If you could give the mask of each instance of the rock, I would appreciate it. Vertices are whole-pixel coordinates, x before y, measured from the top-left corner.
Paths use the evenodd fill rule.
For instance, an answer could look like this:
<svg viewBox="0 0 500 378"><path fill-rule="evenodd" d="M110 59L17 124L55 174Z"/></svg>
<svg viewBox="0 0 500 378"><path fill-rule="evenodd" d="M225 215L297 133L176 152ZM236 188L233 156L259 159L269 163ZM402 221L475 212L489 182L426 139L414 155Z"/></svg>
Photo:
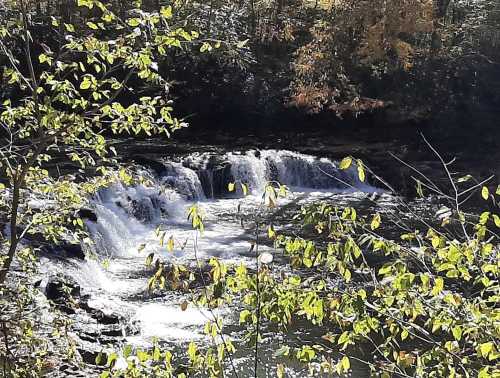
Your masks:
<svg viewBox="0 0 500 378"><path fill-rule="evenodd" d="M46 242L40 247L40 252L47 257L52 258L66 258L70 259L73 258L81 260L85 260L85 252L80 244L75 244L67 242L62 242L59 244L49 244Z"/></svg>
<svg viewBox="0 0 500 378"><path fill-rule="evenodd" d="M85 364L101 366L105 365L107 360L107 356L105 352L102 351L100 346L89 342L81 341L80 340L77 350L81 356L82 360Z"/></svg>
<svg viewBox="0 0 500 378"><path fill-rule="evenodd" d="M61 245L61 249L66 252L66 257L72 258L76 258L81 260L85 260L85 253L83 249L80 244L72 244L69 243Z"/></svg>
<svg viewBox="0 0 500 378"><path fill-rule="evenodd" d="M140 165L151 168L157 175L161 175L165 170L165 167L163 163L159 161L149 158L145 156L137 155L133 156L132 156L131 160Z"/></svg>
<svg viewBox="0 0 500 378"><path fill-rule="evenodd" d="M80 307L84 310L93 318L99 323L108 325L111 324L119 324L121 320L120 316L116 314L108 314L101 310L92 307L85 301L80 302Z"/></svg>
<svg viewBox="0 0 500 378"><path fill-rule="evenodd" d="M96 213L91 209L85 208L80 208L82 209L78 210L78 216L83 219L87 219L90 221L94 222L94 223L98 221L98 218Z"/></svg>
<svg viewBox="0 0 500 378"><path fill-rule="evenodd" d="M72 278L60 275L56 275L54 276L50 276L45 286L45 294L48 299L53 301L57 303L63 303L67 302L72 298L76 298L80 296L81 290L79 285Z"/></svg>

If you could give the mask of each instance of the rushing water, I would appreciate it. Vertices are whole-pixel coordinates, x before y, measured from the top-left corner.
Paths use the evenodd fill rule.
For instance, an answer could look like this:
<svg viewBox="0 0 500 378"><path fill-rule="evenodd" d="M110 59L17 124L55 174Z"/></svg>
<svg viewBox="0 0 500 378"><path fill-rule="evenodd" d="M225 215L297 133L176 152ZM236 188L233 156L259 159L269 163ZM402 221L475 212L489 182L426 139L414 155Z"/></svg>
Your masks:
<svg viewBox="0 0 500 378"><path fill-rule="evenodd" d="M249 214L255 212L262 200L262 193L267 182L275 181L286 185L292 190L288 197L280 200L280 206L293 202L297 206L322 199L336 197L357 200L378 189L359 181L354 167L346 171L339 170L336 162L288 151L267 150L266 151L229 152L223 156L206 153L195 153L173 161L164 161L154 174L145 168L142 173L151 184L129 187L116 185L100 193L92 203L98 222L86 221L98 254L109 259L109 265L106 269L90 258L73 272L82 288L91 294L92 305L104 310L122 314L134 323L139 332L125 336L126 342L136 345L149 345L153 337L174 345L181 345L192 340L204 340L203 327L212 314L190 306L184 311L180 308L184 298L182 294L170 293L160 299L150 298L146 292L147 274L143 273L145 257L152 252L160 254L165 258L188 264L194 261L215 256L226 261L253 264L255 260L249 252L251 233L241 226L235 215L238 207ZM205 231L198 240L195 257L195 234L187 218L188 208L197 202L204 215ZM175 239L175 247L172 253L161 247L155 232L158 225ZM275 376L270 367L276 365L272 361L272 353L263 353L263 376ZM245 183L250 189L249 195L244 197L239 186L235 193L229 193L226 188L229 182ZM251 371L244 356L240 356L237 363L243 374ZM226 324L237 323L235 314L220 310ZM277 349L279 340L266 340L269 350ZM304 372L298 367L290 376L303 376ZM262 246L271 253L275 252L270 247ZM299 333L297 339L308 336Z"/></svg>

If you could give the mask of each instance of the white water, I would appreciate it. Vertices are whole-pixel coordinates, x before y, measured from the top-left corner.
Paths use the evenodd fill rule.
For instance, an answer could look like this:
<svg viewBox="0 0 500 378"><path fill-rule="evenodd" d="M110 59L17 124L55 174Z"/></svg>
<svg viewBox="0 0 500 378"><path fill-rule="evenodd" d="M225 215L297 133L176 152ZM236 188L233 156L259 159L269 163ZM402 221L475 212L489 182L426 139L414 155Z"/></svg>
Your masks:
<svg viewBox="0 0 500 378"><path fill-rule="evenodd" d="M165 172L159 177L151 177L152 184L127 187L116 185L102 192L92 203L99 221L95 223L88 221L87 226L96 245L96 253L109 259L109 267L105 269L95 261L89 260L80 269L76 278L84 288L89 288L93 296L93 304L101 308L124 314L139 324L140 334L128 337L127 341L134 344L149 343L154 336L167 341L187 341L203 338L203 324L212 317L210 313L192 307L183 312L180 306L184 299L181 294L172 294L168 299L151 300L144 294L148 276L136 273L143 271L145 256L153 252L166 258L187 264L214 256L232 262L254 263L255 257L249 254L251 233L242 227L234 216L239 206L247 211L255 211L262 201L262 193L267 182L276 181L289 186L293 191L288 198L280 200L281 205L300 198L299 205L346 192L352 197L361 196L362 192L373 192L377 189L358 180L354 170L340 171L335 162L288 151L265 150L240 153L232 152L217 158L224 164L230 164L229 175L225 177L206 167L213 156L196 154L187 157L181 162L165 164ZM230 181L243 183L249 186L251 192L249 196L241 198L241 189L236 195L227 192L215 193L220 198L214 199L214 183L222 177L225 188ZM187 211L196 202L204 215L205 231L198 239L187 218ZM154 230L159 226L166 231L166 239L171 236L176 240L173 254L160 245ZM202 174L210 177L210 191L205 194L200 178ZM353 186L349 188L330 176L335 176ZM144 296L144 300L129 300L132 295ZM275 252L268 248L261 247L261 251ZM232 321L229 313L224 321Z"/></svg>

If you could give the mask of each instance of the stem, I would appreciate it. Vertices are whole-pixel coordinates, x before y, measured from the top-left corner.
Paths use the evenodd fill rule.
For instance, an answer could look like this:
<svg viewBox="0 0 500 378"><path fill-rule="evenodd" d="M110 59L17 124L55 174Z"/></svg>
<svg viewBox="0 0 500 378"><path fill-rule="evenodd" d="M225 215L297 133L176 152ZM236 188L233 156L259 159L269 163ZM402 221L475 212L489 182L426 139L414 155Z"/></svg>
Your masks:
<svg viewBox="0 0 500 378"><path fill-rule="evenodd" d="M256 262L257 266L256 275L256 292L257 296L256 319L257 317L256 326L256 338L255 342L254 363L254 374L255 378L259 377L257 371L258 367L258 350L260 327L261 308L260 295L260 288L259 275L260 271L259 252L258 253L259 245L259 224L257 220L256 227L256 249L255 247L256 255Z"/></svg>
<svg viewBox="0 0 500 378"><path fill-rule="evenodd" d="M0 271L0 284L4 283L21 239L17 236L18 220L18 213L21 195L20 189L24 184L25 178L29 169L35 162L40 153L46 148L48 142L41 142L38 146L34 147L32 156L28 159L24 165L20 165L21 169L18 168L16 174L13 179L10 219L10 243L6 261L4 262ZM24 2L21 2L21 11L23 22L25 45L24 47L26 60L29 68L31 85L30 88L32 92L32 98L35 108L39 136L42 140L41 118L40 104L37 91L38 84L34 70L30 49L30 36L27 10Z"/></svg>

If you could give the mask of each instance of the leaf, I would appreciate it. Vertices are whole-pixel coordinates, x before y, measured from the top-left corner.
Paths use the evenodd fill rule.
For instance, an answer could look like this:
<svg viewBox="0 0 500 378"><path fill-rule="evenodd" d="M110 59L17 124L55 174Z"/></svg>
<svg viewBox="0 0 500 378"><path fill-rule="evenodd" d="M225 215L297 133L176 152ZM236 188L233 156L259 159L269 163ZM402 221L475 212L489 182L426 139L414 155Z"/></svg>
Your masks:
<svg viewBox="0 0 500 378"><path fill-rule="evenodd" d="M349 370L350 368L350 361L348 357L346 356L344 356L341 361L342 368L344 369L344 372Z"/></svg>
<svg viewBox="0 0 500 378"><path fill-rule="evenodd" d="M364 182L366 177L365 173L364 166L361 160L358 159L357 162L357 168L359 180L362 182Z"/></svg>
<svg viewBox="0 0 500 378"><path fill-rule="evenodd" d="M277 371L276 373L278 378L284 378L285 376L285 368L283 364L278 364L277 367Z"/></svg>
<svg viewBox="0 0 500 378"><path fill-rule="evenodd" d="M436 235L432 237L431 242L432 245L435 249L439 247L441 243L441 240L439 236Z"/></svg>
<svg viewBox="0 0 500 378"><path fill-rule="evenodd" d="M340 162L339 167L340 169L345 170L349 168L351 166L352 162L352 158L348 157L346 157Z"/></svg>
<svg viewBox="0 0 500 378"><path fill-rule="evenodd" d="M70 32L75 32L75 29L73 25L71 24L64 23L64 25L67 31Z"/></svg>
<svg viewBox="0 0 500 378"><path fill-rule="evenodd" d="M373 218L370 225L371 230L374 230L380 227L381 222L381 218L380 214L377 213Z"/></svg>
<svg viewBox="0 0 500 378"><path fill-rule="evenodd" d="M488 355L493 349L493 343L491 342L487 342L482 344L479 346L479 351L482 357L486 358Z"/></svg>
<svg viewBox="0 0 500 378"><path fill-rule="evenodd" d="M461 177L456 181L459 183L465 182L469 181L472 177L471 175L468 175Z"/></svg>
<svg viewBox="0 0 500 378"><path fill-rule="evenodd" d="M246 184L240 183L243 193L244 196L247 196L248 194L248 188Z"/></svg>
<svg viewBox="0 0 500 378"><path fill-rule="evenodd" d="M458 341L460 341L462 337L462 328L460 326L456 326L454 327L453 327L452 331L454 338Z"/></svg>
<svg viewBox="0 0 500 378"><path fill-rule="evenodd" d="M490 214L490 212L484 212L480 215L479 222L481 225L485 225L487 222L489 218Z"/></svg>
<svg viewBox="0 0 500 378"><path fill-rule="evenodd" d="M128 25L132 27L136 27L140 24L140 20L136 18L132 18L127 21Z"/></svg>
<svg viewBox="0 0 500 378"><path fill-rule="evenodd" d="M493 219L495 224L499 229L500 227L500 217L498 215L494 214L493 213Z"/></svg>
<svg viewBox="0 0 500 378"><path fill-rule="evenodd" d="M233 183L229 183L228 186L228 190L229 192L233 192L235 189L235 184Z"/></svg>
<svg viewBox="0 0 500 378"><path fill-rule="evenodd" d="M409 331L405 329L401 332L401 340L404 341L407 337L408 339L409 333Z"/></svg>
<svg viewBox="0 0 500 378"><path fill-rule="evenodd" d="M151 266L153 261L154 255L154 253L151 253L147 256L146 261L146 266Z"/></svg>
<svg viewBox="0 0 500 378"><path fill-rule="evenodd" d="M80 85L80 89L85 90L90 88L91 84L91 82L89 80L85 79L84 80Z"/></svg>
<svg viewBox="0 0 500 378"><path fill-rule="evenodd" d="M87 22L86 24L90 29L97 30L98 28L98 27L95 23L91 22Z"/></svg>
<svg viewBox="0 0 500 378"><path fill-rule="evenodd" d="M187 307L188 307L188 303L187 301L183 301L181 304L181 306L180 306L182 311L186 311Z"/></svg>
<svg viewBox="0 0 500 378"><path fill-rule="evenodd" d="M481 195L484 200L488 200L489 196L489 191L488 187L484 186L483 187L481 193Z"/></svg>
<svg viewBox="0 0 500 378"><path fill-rule="evenodd" d="M139 253L143 251L145 249L146 245L144 242L143 244L139 245L138 250Z"/></svg>
<svg viewBox="0 0 500 378"><path fill-rule="evenodd" d="M500 185L498 185L495 194L496 192L496 195L500 196Z"/></svg>
<svg viewBox="0 0 500 378"><path fill-rule="evenodd" d="M170 236L170 237L167 244L167 249L169 252L173 252L174 248L174 241L173 236Z"/></svg>
<svg viewBox="0 0 500 378"><path fill-rule="evenodd" d="M164 18L168 19L172 18L172 7L170 6L166 7L161 7L160 13Z"/></svg>
<svg viewBox="0 0 500 378"><path fill-rule="evenodd" d="M417 194L420 198L424 197L422 185L421 181L417 180L417 186L416 190Z"/></svg>
<svg viewBox="0 0 500 378"><path fill-rule="evenodd" d="M249 39L246 39L246 40L238 42L237 47L237 48L241 48L245 47L245 46L249 41Z"/></svg>
<svg viewBox="0 0 500 378"><path fill-rule="evenodd" d="M270 239L274 239L274 238L276 234L274 229L272 225L271 224L268 228L268 236Z"/></svg>

